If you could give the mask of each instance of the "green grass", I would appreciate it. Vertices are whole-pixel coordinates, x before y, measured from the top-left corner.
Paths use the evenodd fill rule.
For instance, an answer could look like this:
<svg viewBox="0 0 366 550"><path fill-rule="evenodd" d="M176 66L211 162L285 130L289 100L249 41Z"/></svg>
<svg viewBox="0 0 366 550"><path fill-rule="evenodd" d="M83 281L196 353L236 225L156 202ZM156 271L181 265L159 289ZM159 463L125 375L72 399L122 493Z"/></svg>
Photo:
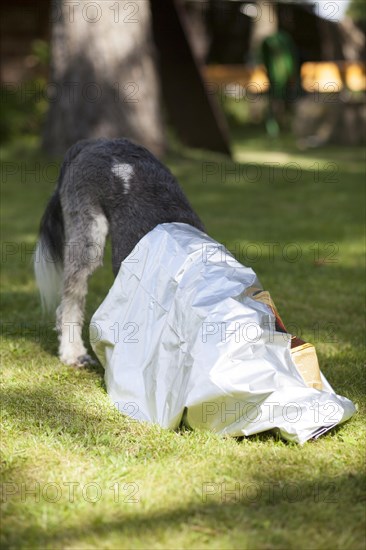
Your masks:
<svg viewBox="0 0 366 550"><path fill-rule="evenodd" d="M2 197L2 448L3 509L1 518L2 548L139 549L206 548L229 549L364 549L364 468L365 402L363 395L364 307L363 292L365 267L363 261L364 184L363 151L356 149L327 148L299 153L288 137L272 142L254 132L249 139L237 132L234 143L234 162L213 153L175 148L165 159L206 224L207 232L235 252L239 260L252 266L273 297L285 322L303 336L316 344L322 370L337 392L357 402L360 411L348 423L301 447L285 443L270 433L238 441L199 431L172 432L124 418L110 405L100 368L77 370L60 364L55 354L58 345L50 323L42 320L30 262L40 217L54 184L58 168L40 155L35 140L20 140L3 148ZM109 250L104 267L93 275L87 306L89 317L102 300L112 281Z"/></svg>

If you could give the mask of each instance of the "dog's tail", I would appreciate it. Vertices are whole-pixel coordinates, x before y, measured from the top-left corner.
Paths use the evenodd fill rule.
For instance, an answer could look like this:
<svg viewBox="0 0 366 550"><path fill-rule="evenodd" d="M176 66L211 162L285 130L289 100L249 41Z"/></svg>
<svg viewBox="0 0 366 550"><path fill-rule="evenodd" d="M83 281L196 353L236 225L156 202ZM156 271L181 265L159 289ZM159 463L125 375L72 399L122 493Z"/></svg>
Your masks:
<svg viewBox="0 0 366 550"><path fill-rule="evenodd" d="M48 203L41 221L39 238L36 249L34 260L34 267L35 275L41 298L42 308L45 312L54 312L59 300L61 289L63 266L64 232L64 227L59 193L59 189L57 188Z"/></svg>
<svg viewBox="0 0 366 550"><path fill-rule="evenodd" d="M70 164L80 152L83 148L88 140L82 140L71 147L66 154L60 170L57 186L47 205L41 221L38 241L34 258L34 268L37 285L39 289L43 311L50 313L54 311L60 299L63 273L63 264L65 237L64 234L64 225L60 195L60 190L65 173Z"/></svg>

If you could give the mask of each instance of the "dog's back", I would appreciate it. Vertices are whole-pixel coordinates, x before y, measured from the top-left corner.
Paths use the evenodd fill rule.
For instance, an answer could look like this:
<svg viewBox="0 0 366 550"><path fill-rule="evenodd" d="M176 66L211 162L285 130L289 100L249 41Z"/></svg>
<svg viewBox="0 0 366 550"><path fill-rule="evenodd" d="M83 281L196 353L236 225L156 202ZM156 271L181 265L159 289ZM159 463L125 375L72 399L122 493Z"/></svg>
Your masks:
<svg viewBox="0 0 366 550"><path fill-rule="evenodd" d="M87 287L87 277L102 263L106 236L110 235L112 243L112 261L114 274L118 272L121 263L133 249L140 239L157 225L166 222L182 222L203 229L201 221L193 210L175 178L148 150L125 139L97 139L78 142L68 150L61 168L59 180L55 191L49 202L41 223L40 236L35 264L36 276L45 307L51 309L57 298L58 280L62 286L62 300L57 312L57 324L60 335L60 353L63 361L71 364L86 353L80 337L72 347L65 335L65 324L82 325L84 304Z"/></svg>
<svg viewBox="0 0 366 550"><path fill-rule="evenodd" d="M121 263L143 236L157 225L166 222L184 222L202 229L202 224L192 208L176 180L168 169L164 166L147 150L124 139L109 140L102 139L87 142L66 170L60 193L63 210L75 212L75 204L77 200L77 209L86 218L85 222L88 226L94 217L104 215L107 222L112 243L112 259L114 274L118 272Z"/></svg>

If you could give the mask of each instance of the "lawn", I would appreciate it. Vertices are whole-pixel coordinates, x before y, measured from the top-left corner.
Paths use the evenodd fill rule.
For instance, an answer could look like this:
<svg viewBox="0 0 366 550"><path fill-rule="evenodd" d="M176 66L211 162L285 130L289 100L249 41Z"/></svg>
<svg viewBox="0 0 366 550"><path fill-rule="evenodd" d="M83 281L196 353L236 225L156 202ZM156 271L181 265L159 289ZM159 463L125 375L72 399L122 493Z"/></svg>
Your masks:
<svg viewBox="0 0 366 550"><path fill-rule="evenodd" d="M348 423L303 446L289 445L270 433L236 441L201 431L172 432L125 418L113 408L106 393L101 367L78 370L61 365L56 356L57 343L51 320L43 320L31 267L39 220L56 179L59 163L43 158L34 139L22 139L2 148L2 456L2 548L135 549L211 548L224 549L364 549L364 503L365 399L363 395L364 313L364 156L362 150L331 147L301 152L286 138L270 141L253 133L235 135L233 161L212 153L175 147L165 158L203 220L209 234L227 246L241 262L253 266L265 288L269 290L289 330L316 344L321 368L337 392L354 400L360 410ZM92 276L87 304L88 318L102 301L112 281L109 249L104 266Z"/></svg>

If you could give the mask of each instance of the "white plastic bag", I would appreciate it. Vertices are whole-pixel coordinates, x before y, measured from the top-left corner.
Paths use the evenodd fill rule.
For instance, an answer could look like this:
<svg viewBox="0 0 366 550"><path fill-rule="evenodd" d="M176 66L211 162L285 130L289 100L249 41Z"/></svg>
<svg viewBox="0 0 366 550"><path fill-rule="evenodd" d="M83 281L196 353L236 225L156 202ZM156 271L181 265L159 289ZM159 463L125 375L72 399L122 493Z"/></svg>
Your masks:
<svg viewBox="0 0 366 550"><path fill-rule="evenodd" d="M242 265L220 244L195 228L183 223L166 223L158 226L144 237L122 264L114 283L107 296L92 318L90 332L93 349L104 367L108 394L119 410L139 420L157 423L166 428L177 428L182 420L192 428L201 428L235 436L249 435L277 428L285 439L301 444L349 418L356 412L352 401L335 394L323 375L323 391L307 387L290 356L290 335L276 332L274 315L268 306L254 300L245 294L249 287L260 285L253 270Z"/></svg>

